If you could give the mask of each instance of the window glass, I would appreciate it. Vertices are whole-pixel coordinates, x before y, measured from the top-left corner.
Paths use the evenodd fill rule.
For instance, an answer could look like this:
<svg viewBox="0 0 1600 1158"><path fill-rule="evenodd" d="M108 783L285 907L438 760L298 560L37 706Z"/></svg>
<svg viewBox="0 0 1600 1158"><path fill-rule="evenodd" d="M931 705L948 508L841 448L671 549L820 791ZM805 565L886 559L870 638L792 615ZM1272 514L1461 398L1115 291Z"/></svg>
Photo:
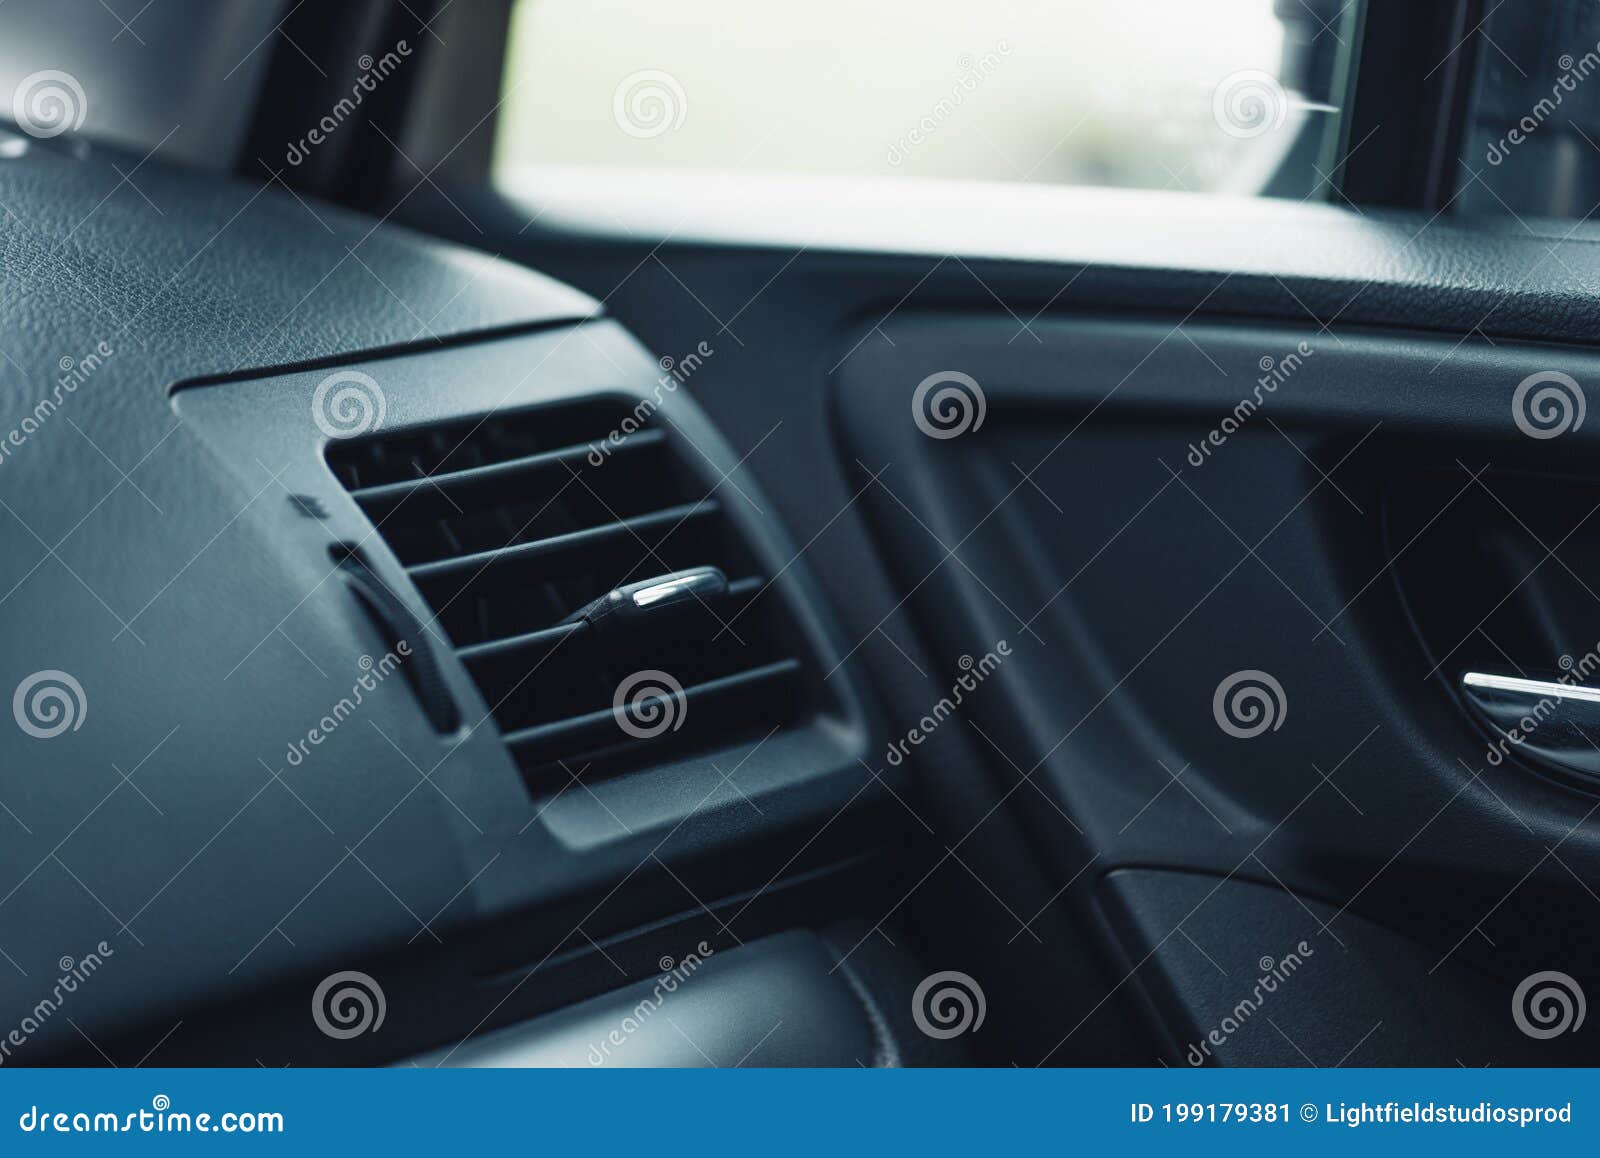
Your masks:
<svg viewBox="0 0 1600 1158"><path fill-rule="evenodd" d="M566 165L909 176L1324 197L1358 0L811 0L804 4L751 3L747 0L516 0L496 146L496 179L514 187L529 166Z"/></svg>

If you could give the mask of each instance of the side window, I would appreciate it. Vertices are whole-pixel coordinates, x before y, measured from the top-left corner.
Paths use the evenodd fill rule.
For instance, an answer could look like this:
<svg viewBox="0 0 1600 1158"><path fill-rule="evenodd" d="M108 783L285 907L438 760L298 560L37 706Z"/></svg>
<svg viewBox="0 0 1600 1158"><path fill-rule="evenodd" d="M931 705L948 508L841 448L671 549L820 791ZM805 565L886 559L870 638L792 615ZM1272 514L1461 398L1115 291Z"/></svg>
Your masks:
<svg viewBox="0 0 1600 1158"><path fill-rule="evenodd" d="M493 165L498 184L513 189L535 178L540 166L563 166L921 177L1325 198L1361 0L818 0L799 6L723 0L516 0Z"/></svg>

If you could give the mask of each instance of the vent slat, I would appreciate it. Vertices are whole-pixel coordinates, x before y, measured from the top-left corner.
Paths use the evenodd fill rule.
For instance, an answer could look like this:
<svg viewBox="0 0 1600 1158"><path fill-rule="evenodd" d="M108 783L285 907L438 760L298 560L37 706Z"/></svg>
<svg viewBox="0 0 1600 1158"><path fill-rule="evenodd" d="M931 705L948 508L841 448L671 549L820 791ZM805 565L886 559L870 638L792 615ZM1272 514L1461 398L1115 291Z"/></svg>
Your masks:
<svg viewBox="0 0 1600 1158"><path fill-rule="evenodd" d="M470 668L490 663L498 663L516 656L529 663L541 659L584 629L583 624L564 624L460 647L456 652ZM737 607L764 589L765 580L758 575L744 577L729 583L729 600Z"/></svg>
<svg viewBox="0 0 1600 1158"><path fill-rule="evenodd" d="M585 629L582 623L573 623L529 632L459 648L457 653L468 666L487 661L504 659L526 652L530 658L547 654L569 637Z"/></svg>
<svg viewBox="0 0 1600 1158"><path fill-rule="evenodd" d="M418 511L418 518L443 506L448 511L455 504L468 503L505 494L505 488L534 482L548 474L566 483L574 466L586 462L596 444L582 444L475 467L440 472L401 481L353 489L351 494L371 516L382 519L408 501L419 508L426 504L428 512ZM635 433L613 453L623 455L663 445L663 437L659 431L643 430Z"/></svg>
<svg viewBox="0 0 1600 1158"><path fill-rule="evenodd" d="M536 762L548 762L563 754L578 753L628 741L632 738L620 728L614 709L607 708L509 732L502 738L517 756ZM708 708L721 705L736 697L776 691L799 675L803 667L797 658L785 659L684 688L683 716L687 726L694 726L695 718Z"/></svg>
<svg viewBox="0 0 1600 1158"><path fill-rule="evenodd" d="M716 514L721 508L715 499L705 499L698 503L685 504L599 526L522 544L414 565L407 568L409 574L420 582L469 576L485 568L515 563L526 563L563 553L617 541L636 542L639 532Z"/></svg>

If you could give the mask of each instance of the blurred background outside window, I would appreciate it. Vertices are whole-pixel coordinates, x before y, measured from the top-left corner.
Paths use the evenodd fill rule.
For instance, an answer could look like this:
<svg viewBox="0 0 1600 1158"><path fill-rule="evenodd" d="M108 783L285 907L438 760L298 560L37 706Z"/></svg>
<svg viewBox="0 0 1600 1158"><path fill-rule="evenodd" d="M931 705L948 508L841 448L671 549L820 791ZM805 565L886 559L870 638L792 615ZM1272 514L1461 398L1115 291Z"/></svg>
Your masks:
<svg viewBox="0 0 1600 1158"><path fill-rule="evenodd" d="M803 5L753 4L739 0L516 0L495 149L495 179L513 189L535 178L538 166L566 166L922 177L1326 198L1361 0L817 0Z"/></svg>

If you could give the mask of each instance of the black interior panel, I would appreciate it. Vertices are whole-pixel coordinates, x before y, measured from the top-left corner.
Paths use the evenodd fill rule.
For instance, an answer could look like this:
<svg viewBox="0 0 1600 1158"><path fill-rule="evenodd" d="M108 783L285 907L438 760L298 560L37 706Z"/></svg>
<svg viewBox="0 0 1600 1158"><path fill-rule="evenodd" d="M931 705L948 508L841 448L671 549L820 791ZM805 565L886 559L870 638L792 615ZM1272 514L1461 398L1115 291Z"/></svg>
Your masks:
<svg viewBox="0 0 1600 1158"><path fill-rule="evenodd" d="M1162 1060L1173 1065L1313 1066L1317 1067L1403 1065L1447 1066L1586 1064L1592 1055L1572 1037L1535 1040L1518 1031L1512 1018L1493 1016L1511 1004L1503 987L1453 961L1439 963L1436 952L1366 921L1344 918L1339 923L1342 946L1317 935L1319 925L1333 921L1336 910L1267 885L1169 871L1130 869L1109 874L1103 886L1106 908L1126 940L1127 957L1133 980L1173 1032Z"/></svg>

